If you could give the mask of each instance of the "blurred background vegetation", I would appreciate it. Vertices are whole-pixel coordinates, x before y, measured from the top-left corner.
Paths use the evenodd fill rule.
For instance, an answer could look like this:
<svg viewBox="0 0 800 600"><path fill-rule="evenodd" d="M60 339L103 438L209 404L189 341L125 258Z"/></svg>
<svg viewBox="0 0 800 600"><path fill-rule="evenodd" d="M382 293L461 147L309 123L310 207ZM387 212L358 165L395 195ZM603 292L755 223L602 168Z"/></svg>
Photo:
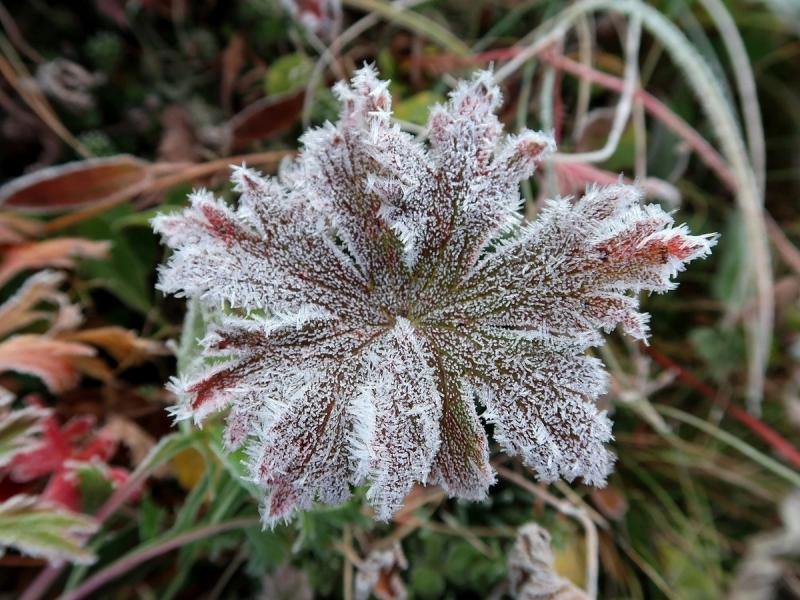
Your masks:
<svg viewBox="0 0 800 600"><path fill-rule="evenodd" d="M77 2L30 0L0 3L0 301L0 385L7 391L0 436L0 544L11 547L0 559L0 587L10 597L201 598L501 598L510 593L508 560L518 527L533 520L550 533L555 572L573 583L566 593L612 598L800 598L800 159L800 4L794 0L635 0L566 2L553 0L304 0L282 3L277 0L100 0ZM555 162L523 189L531 218L546 195L577 193L590 183L637 177L651 199L669 207L696 232L722 232L715 255L681 275L679 291L642 300L654 319L651 346L640 346L615 333L599 354L613 374L604 405L614 416L618 465L606 490L567 485L539 486L516 462L496 454L500 478L486 503L451 502L436 488L418 488L392 524L374 524L358 493L343 507L316 510L270 532L258 525L258 491L242 480L239 458L222 452L219 427L174 427L165 409L173 402L163 384L193 356L204 316L153 290L157 266L165 256L147 222L157 211L181 205L191 187L205 185L229 197L228 165L244 162L272 173L306 127L336 118L337 107L328 85L370 61L391 81L395 115L411 132L423 129L429 106L444 99L454 80L491 63L505 77L502 119L510 131L523 126L554 130L563 155L609 148L599 160ZM626 33L635 19L644 25L638 52L626 51ZM65 524L43 508L55 504L89 519ZM8 503L22 494L48 502L21 509ZM81 555L85 564L47 563L48 557ZM25 431L27 455L8 451ZM631 105L624 121L614 121L627 94ZM66 534L77 525L94 534Z"/></svg>

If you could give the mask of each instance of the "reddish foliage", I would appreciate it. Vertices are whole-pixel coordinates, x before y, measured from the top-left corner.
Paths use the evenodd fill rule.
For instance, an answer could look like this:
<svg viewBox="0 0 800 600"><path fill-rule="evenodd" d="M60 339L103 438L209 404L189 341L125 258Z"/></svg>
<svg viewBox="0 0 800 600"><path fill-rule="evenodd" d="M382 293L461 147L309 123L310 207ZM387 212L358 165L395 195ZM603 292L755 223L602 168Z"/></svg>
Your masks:
<svg viewBox="0 0 800 600"><path fill-rule="evenodd" d="M50 478L41 497L75 512L81 510L82 499L76 471L80 466L88 464L100 465L111 482L115 484L124 483L128 476L128 470L117 467L109 467L107 464L116 451L117 445L116 441L102 431L95 431L95 419L91 416L76 417L61 425L55 417L47 416L43 422L43 432L41 444L35 449L16 455L4 472L13 483L29 483L46 476ZM5 494L6 489L0 489L0 497L14 494ZM32 399L31 404L39 404L38 399Z"/></svg>

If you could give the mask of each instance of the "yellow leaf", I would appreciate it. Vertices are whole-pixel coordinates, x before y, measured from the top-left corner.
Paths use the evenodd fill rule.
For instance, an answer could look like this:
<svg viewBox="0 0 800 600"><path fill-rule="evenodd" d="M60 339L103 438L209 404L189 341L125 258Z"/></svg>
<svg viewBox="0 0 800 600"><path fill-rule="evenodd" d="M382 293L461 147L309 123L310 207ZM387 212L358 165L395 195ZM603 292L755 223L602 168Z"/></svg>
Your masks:
<svg viewBox="0 0 800 600"><path fill-rule="evenodd" d="M188 491L194 488L200 481L205 471L205 461L201 454L196 450L192 448L188 448L179 452L171 461L171 465L176 478L181 486Z"/></svg>

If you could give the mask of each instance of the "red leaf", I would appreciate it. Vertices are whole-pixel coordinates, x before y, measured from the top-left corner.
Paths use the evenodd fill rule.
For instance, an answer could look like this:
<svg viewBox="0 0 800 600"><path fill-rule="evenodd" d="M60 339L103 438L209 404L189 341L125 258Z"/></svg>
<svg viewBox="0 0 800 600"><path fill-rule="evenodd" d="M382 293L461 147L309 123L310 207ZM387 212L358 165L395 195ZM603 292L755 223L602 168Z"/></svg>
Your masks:
<svg viewBox="0 0 800 600"><path fill-rule="evenodd" d="M89 159L46 168L15 179L0 188L0 205L26 211L46 213L70 210L90 205L141 181L148 173L148 163L126 155L121 155L113 157Z"/></svg>
<svg viewBox="0 0 800 600"><path fill-rule="evenodd" d="M255 141L272 138L288 130L297 120L301 112L304 98L304 91L287 97L275 98L264 98L252 104L232 118L228 125L230 138L230 145L233 150L239 149Z"/></svg>

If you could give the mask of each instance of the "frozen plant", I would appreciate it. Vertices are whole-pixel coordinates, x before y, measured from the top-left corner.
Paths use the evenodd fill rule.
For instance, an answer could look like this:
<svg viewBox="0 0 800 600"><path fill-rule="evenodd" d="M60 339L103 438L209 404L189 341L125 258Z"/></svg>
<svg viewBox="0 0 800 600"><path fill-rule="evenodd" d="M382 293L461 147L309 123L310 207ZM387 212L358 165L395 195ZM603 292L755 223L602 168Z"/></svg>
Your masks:
<svg viewBox="0 0 800 600"><path fill-rule="evenodd" d="M380 520L392 517L415 482L439 484L453 497L483 499L494 480L484 422L493 425L494 438L509 454L518 455L544 481L582 477L587 484L603 485L613 463L610 420L594 403L607 385L602 362L586 355L587 348L604 343L598 330L622 329L639 340L647 337L647 315L638 312L638 292L672 290L672 278L687 262L708 254L715 236L692 236L657 205L641 206L638 189L623 185L589 189L581 199L552 199L533 223L521 222L519 185L555 147L551 136L533 130L506 136L495 114L502 97L487 71L457 85L446 105L431 109L428 147L391 122L391 95L370 66L334 88L342 104L339 121L305 133L300 154L276 180L241 166L231 177L241 197L234 208L202 189L191 194L191 206L178 214L157 216L154 226L174 252L160 274L160 290L196 299L216 310L217 322L203 342L204 365L171 384L179 399L176 416L198 421L229 405L225 440L231 449L246 443L252 477L268 491L262 517L268 525L318 501L338 504L349 496L351 486L368 482L367 498Z"/></svg>

